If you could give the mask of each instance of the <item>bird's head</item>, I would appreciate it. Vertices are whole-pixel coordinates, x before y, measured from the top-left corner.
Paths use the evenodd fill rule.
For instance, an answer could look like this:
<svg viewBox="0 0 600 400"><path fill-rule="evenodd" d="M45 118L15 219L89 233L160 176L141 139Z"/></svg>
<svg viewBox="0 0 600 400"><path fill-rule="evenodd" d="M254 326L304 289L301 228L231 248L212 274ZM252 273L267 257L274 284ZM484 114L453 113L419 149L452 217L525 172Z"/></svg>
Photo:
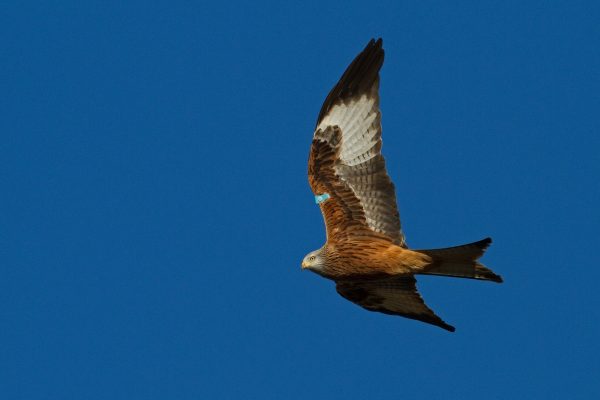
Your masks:
<svg viewBox="0 0 600 400"><path fill-rule="evenodd" d="M302 262L302 269L306 269L318 271L324 268L325 258L323 252L323 248L316 250L309 253L305 256Z"/></svg>

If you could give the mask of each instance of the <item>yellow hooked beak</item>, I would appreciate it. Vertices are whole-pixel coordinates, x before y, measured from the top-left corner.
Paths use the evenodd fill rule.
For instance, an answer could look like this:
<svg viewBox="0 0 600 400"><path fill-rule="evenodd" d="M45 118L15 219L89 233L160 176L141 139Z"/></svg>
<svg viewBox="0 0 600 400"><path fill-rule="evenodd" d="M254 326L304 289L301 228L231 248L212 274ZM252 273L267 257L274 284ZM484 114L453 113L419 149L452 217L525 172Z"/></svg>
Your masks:
<svg viewBox="0 0 600 400"><path fill-rule="evenodd" d="M308 266L304 260L301 265L302 269L304 269L308 267Z"/></svg>

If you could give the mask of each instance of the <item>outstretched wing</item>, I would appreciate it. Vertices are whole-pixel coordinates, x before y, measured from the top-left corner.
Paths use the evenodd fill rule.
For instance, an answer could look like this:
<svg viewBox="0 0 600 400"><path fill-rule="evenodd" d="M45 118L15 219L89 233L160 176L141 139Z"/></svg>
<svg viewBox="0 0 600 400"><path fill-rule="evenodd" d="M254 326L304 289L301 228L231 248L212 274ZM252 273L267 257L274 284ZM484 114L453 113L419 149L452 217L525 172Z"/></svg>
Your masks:
<svg viewBox="0 0 600 400"><path fill-rule="evenodd" d="M438 326L449 331L454 332L456 328L447 324L430 309L425 304L417 290L415 277L409 276L403 276L374 281L340 281L336 282L336 290L343 297L350 301L359 305L367 310L402 316L408 318L417 320Z"/></svg>
<svg viewBox="0 0 600 400"><path fill-rule="evenodd" d="M383 63L384 55L381 38L377 41L371 40L364 50L356 57L327 97L320 111L309 157L309 183L315 195L329 194L329 198L320 205L326 223L328 241L342 235L367 234L375 234L386 237L395 244L405 247L405 240L401 231L399 215L396 203L395 188L385 169L385 161L381 153L381 118L379 108L379 71Z"/></svg>

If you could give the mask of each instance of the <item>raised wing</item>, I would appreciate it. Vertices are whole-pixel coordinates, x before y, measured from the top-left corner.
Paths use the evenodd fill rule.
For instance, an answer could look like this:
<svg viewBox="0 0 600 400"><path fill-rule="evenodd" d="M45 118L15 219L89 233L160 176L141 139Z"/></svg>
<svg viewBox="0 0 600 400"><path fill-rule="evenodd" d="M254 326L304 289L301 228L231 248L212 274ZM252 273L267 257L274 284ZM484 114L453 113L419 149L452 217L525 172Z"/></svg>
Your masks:
<svg viewBox="0 0 600 400"><path fill-rule="evenodd" d="M328 95L320 111L309 157L309 183L315 195L327 194L331 197L320 205L325 219L328 240L336 238L340 235L375 233L386 237L395 244L405 247L405 239L401 231L399 215L396 203L395 189L385 169L385 161L381 153L381 122L378 91L379 81L379 71L383 63L384 55L381 39L371 41L349 66L337 84Z"/></svg>
<svg viewBox="0 0 600 400"><path fill-rule="evenodd" d="M447 324L430 309L425 304L417 290L415 277L410 276L403 276L374 281L340 281L336 282L336 290L341 296L354 303L370 311L382 312L386 314L397 315L435 325L449 331L454 332L456 328Z"/></svg>

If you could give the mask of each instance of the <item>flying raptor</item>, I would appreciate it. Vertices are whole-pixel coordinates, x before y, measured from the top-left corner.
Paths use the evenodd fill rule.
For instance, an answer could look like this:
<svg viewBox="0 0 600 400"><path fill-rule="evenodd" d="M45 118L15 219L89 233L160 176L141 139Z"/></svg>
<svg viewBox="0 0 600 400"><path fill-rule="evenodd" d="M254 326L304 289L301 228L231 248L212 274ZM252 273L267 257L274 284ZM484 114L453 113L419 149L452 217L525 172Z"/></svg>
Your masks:
<svg viewBox="0 0 600 400"><path fill-rule="evenodd" d="M417 290L415 274L438 275L502 282L502 278L477 261L492 241L488 238L465 245L447 248L426 250L410 250L401 229L394 186L386 171L384 158L381 153L381 114L379 108L379 72L384 60L382 39L370 41L365 48L352 62L326 98L319 113L310 151L308 167L308 181L324 218L326 229L326 243L319 249L311 252L303 258L302 267L336 282L336 290L342 296L368 310L406 317L438 326L449 331L456 330L427 307Z"/></svg>

